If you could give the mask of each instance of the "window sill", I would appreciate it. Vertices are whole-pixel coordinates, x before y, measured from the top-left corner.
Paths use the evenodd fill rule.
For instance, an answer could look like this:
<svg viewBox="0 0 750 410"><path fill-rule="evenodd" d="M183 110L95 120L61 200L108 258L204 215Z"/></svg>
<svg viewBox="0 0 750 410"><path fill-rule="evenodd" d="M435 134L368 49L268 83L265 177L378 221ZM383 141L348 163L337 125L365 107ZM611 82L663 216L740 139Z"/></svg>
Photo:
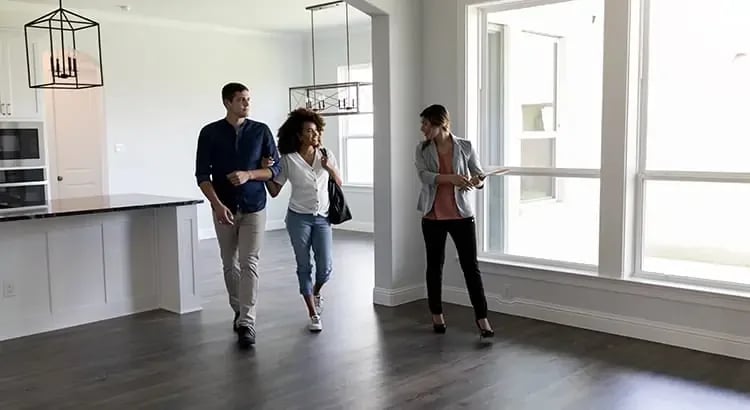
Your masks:
<svg viewBox="0 0 750 410"><path fill-rule="evenodd" d="M750 289L733 288L718 285L702 284L690 284L676 280L648 278L630 274L620 278L601 276L598 272L584 269L576 269L502 259L484 256L478 258L482 273L495 276L503 276L527 280L538 281L561 285L593 289L632 295L650 297L671 301L702 304L715 307L750 312L750 306L747 302L750 298Z"/></svg>
<svg viewBox="0 0 750 410"><path fill-rule="evenodd" d="M484 264L493 267L506 267L517 268L526 270L539 271L546 273L557 274L561 273L573 275L593 277L597 277L599 276L595 266L588 268L581 267L561 266L547 265L539 263L527 262L506 259L488 256L479 256L478 260L480 264Z"/></svg>
<svg viewBox="0 0 750 410"><path fill-rule="evenodd" d="M703 280L680 276L675 276L642 272L638 272L625 278L625 280L635 283L688 290L745 298L750 298L750 287L745 284Z"/></svg>

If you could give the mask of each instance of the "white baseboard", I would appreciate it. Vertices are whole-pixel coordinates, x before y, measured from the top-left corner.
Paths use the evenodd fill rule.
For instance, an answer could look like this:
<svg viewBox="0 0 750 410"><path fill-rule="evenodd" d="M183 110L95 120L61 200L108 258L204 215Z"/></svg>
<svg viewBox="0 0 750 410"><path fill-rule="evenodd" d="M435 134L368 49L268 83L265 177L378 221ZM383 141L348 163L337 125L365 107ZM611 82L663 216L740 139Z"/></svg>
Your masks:
<svg viewBox="0 0 750 410"><path fill-rule="evenodd" d="M422 284L409 287L394 289L374 288L373 295L373 300L376 305L380 305L392 307L423 299L426 299L426 289Z"/></svg>
<svg viewBox="0 0 750 410"><path fill-rule="evenodd" d="M216 238L216 234L214 228L212 227L210 228L205 228L199 229L198 234L199 240L212 239ZM266 231L273 231L278 230L285 229L285 225L284 220L272 220L266 222Z"/></svg>
<svg viewBox="0 0 750 410"><path fill-rule="evenodd" d="M339 225L335 225L333 229L348 231L368 233L374 233L374 222L363 222L352 220Z"/></svg>
<svg viewBox="0 0 750 410"><path fill-rule="evenodd" d="M530 299L516 298L508 300L497 294L487 294L488 308L492 311L596 331L660 343L705 352L750 360L750 339L716 332L606 313L556 305ZM471 307L467 290L455 287L443 287L443 298L445 302Z"/></svg>

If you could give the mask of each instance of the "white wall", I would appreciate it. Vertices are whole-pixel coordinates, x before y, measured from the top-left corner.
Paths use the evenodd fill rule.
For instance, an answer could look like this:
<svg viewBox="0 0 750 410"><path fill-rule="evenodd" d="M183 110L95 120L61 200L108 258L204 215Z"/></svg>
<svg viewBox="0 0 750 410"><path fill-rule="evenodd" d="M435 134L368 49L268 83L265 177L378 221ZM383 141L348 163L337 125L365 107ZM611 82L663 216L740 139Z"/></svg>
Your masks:
<svg viewBox="0 0 750 410"><path fill-rule="evenodd" d="M299 81L301 68L297 63L302 57L302 43L295 38L248 36L232 36L222 33L184 31L113 24L109 35L103 35L103 48L121 52L105 54L107 125L110 148L116 144L126 144L125 152L112 156L110 163L110 184L112 193L137 191L175 195L201 195L192 176L194 171L195 142L200 129L204 124L222 118L225 112L221 99L220 89L227 81L239 81L250 87L252 98L251 117L267 123L274 133L284 119L288 109L288 87ZM268 227L276 227L283 218L286 205L284 196L272 201L269 196ZM200 211L200 228L203 236L212 229L209 207L205 204ZM140 61L138 65L129 67L127 63L133 60ZM148 40L159 37L161 45Z"/></svg>
<svg viewBox="0 0 750 410"><path fill-rule="evenodd" d="M208 27L183 24L163 24L114 16L107 13L83 10L83 14L100 22L101 26L106 119L106 136L109 155L109 180L110 194L137 192L174 196L203 198L193 176L197 137L202 125L223 118L225 111L221 101L221 86L230 81L242 82L250 88L252 96L251 118L268 123L274 134L288 112L288 87L302 83L305 50L301 35L285 36L260 33L215 30ZM0 25L22 27L24 23L45 13L49 7L38 7L0 2ZM268 228L282 228L287 203L288 191L268 204ZM199 209L200 237L214 236L208 204L202 204ZM122 144L122 152L114 152L115 144Z"/></svg>
<svg viewBox="0 0 750 410"><path fill-rule="evenodd" d="M315 55L316 83L321 84L338 82L337 71L339 66L345 66L347 62L346 43L346 32L344 27L315 29ZM367 232L373 232L373 187L345 186L344 191L353 216L352 220L335 227L339 229ZM360 64L371 64L372 60L371 43L371 28L369 23L350 26L349 45L350 54L349 61L352 66ZM325 145L334 153L341 165L342 161L339 126L339 117L335 116L325 117L326 123L324 138ZM304 72L305 84L312 84L312 60L311 37L307 36L304 41L306 48L306 62L304 66ZM350 16L358 11L352 9Z"/></svg>
<svg viewBox="0 0 750 410"><path fill-rule="evenodd" d="M750 305L747 295L702 288L616 278L598 277L531 267L518 267L505 264L481 263L490 310L545 320L737 357L750 358L750 331L747 322ZM424 42L423 65L431 69L425 71L423 78L424 103L444 103L454 114L454 127L460 134L467 129L465 69L467 4L480 3L474 0L423 0L423 33ZM445 301L469 305L462 274L456 259L448 256L444 273ZM618 153L613 152L602 161L602 176L611 175L624 160L614 158ZM611 131L603 135L602 145L622 147L625 134ZM607 247L604 271L609 274L616 264L620 266L618 275L622 275L622 262L614 260L618 253ZM611 8L606 15L628 13L627 0L608 0L606 4ZM605 90L621 91L618 86L612 87L606 82L622 73L604 77ZM602 197L602 203L621 205L621 198ZM612 32L624 32L625 27L612 27ZM450 243L447 255L456 255ZM615 115L604 115L604 121L612 120ZM607 193L614 196L616 191L607 189Z"/></svg>

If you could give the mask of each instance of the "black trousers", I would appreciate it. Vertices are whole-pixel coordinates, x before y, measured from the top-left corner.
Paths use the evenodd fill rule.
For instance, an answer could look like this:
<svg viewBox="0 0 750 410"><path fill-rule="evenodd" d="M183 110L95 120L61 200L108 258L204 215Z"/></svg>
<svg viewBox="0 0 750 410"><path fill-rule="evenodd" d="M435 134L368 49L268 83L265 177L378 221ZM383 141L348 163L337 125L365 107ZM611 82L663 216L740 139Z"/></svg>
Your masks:
<svg viewBox="0 0 750 410"><path fill-rule="evenodd" d="M449 233L456 247L470 298L477 320L487 318L487 304L477 260L476 228L474 218L457 219L459 220L438 220L422 219L422 228L426 249L426 260L427 264L426 275L428 302L431 313L435 315L442 314L442 273L444 264L446 239Z"/></svg>

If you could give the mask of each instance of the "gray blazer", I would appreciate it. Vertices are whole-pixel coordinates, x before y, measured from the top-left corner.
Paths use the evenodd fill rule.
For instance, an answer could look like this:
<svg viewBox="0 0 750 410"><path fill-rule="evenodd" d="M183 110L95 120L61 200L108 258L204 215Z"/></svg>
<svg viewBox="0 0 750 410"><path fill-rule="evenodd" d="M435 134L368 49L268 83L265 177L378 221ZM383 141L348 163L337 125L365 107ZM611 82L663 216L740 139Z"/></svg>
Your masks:
<svg viewBox="0 0 750 410"><path fill-rule="evenodd" d="M432 210L437 190L436 178L439 174L439 160L436 145L431 142L424 146L423 141L416 146L415 159L415 164L418 176L421 183L421 190L419 194L417 209L425 216ZM452 133L451 136L454 145L453 154L453 166L455 174L471 177L484 174L483 173L478 157L469 140L456 138ZM469 201L470 191L463 191L454 186L457 207L460 215L466 218L473 217L474 213Z"/></svg>

